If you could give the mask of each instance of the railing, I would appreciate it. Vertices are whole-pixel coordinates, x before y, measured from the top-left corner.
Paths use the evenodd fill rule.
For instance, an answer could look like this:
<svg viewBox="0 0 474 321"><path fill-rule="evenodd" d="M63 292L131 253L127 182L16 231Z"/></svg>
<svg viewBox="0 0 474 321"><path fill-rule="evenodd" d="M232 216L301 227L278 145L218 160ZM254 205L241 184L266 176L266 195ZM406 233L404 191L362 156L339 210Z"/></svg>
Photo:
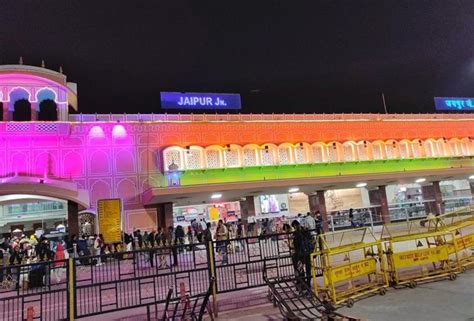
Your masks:
<svg viewBox="0 0 474 321"><path fill-rule="evenodd" d="M349 121L353 120L364 121L416 121L451 120L474 120L474 114L462 113L464 114L379 114L360 113L356 114L69 114L69 121L76 122L114 122L118 121L127 122L146 122L150 121L157 122L190 121L202 122L225 121L301 121Z"/></svg>

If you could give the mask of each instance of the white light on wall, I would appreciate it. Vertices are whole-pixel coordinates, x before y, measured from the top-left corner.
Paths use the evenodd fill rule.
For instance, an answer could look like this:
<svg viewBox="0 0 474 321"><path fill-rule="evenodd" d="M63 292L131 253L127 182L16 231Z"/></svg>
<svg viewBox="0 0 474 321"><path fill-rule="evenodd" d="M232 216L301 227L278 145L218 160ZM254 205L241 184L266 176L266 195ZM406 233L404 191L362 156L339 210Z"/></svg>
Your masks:
<svg viewBox="0 0 474 321"><path fill-rule="evenodd" d="M406 192L407 191L407 187L403 186L401 187L400 188L401 193L402 192Z"/></svg>
<svg viewBox="0 0 474 321"><path fill-rule="evenodd" d="M211 195L211 199L220 199L222 196L222 194L220 193L215 193Z"/></svg>
<svg viewBox="0 0 474 321"><path fill-rule="evenodd" d="M356 187L360 188L368 186L367 185L367 183L363 182L361 183L356 184Z"/></svg>
<svg viewBox="0 0 474 321"><path fill-rule="evenodd" d="M126 130L123 125L118 124L113 127L112 134L114 138L124 138L128 135L127 134Z"/></svg>
<svg viewBox="0 0 474 321"><path fill-rule="evenodd" d="M420 179L416 179L415 182L418 183L422 183L426 181L426 178L418 178Z"/></svg>
<svg viewBox="0 0 474 321"><path fill-rule="evenodd" d="M470 180L474 180L474 175L472 175L470 176L469 177Z"/></svg>
<svg viewBox="0 0 474 321"><path fill-rule="evenodd" d="M287 191L290 193L295 193L299 191L299 188L295 187L296 188L291 188Z"/></svg>

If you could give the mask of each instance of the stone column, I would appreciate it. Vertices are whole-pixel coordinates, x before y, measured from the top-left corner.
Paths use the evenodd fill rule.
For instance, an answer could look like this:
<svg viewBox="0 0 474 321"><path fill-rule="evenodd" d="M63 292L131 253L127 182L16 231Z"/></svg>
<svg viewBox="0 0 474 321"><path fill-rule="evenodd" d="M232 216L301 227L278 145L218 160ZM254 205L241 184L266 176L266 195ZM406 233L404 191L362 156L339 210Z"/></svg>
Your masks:
<svg viewBox="0 0 474 321"><path fill-rule="evenodd" d="M314 213L319 211L322 217L323 221L323 229L326 233L327 232L329 228L328 216L325 201L324 191L317 191L316 194L309 195L308 198L310 210L313 214Z"/></svg>
<svg viewBox="0 0 474 321"><path fill-rule="evenodd" d="M31 108L31 121L36 121L38 119L37 110L38 102L30 102Z"/></svg>
<svg viewBox="0 0 474 321"><path fill-rule="evenodd" d="M79 235L79 212L78 205L77 203L72 201L68 201L67 207L68 209L68 217L67 215L68 223L68 233L69 237L70 237L75 234L75 235Z"/></svg>
<svg viewBox="0 0 474 321"><path fill-rule="evenodd" d="M3 121L11 121L12 119L12 115L9 110L9 102L3 102Z"/></svg>
<svg viewBox="0 0 474 321"><path fill-rule="evenodd" d="M244 201L243 199L239 202L240 206L241 217L243 225L244 225L245 231L247 231L248 223L248 217L257 215L256 214L255 209L254 196L246 196Z"/></svg>
<svg viewBox="0 0 474 321"><path fill-rule="evenodd" d="M441 214L443 211L443 203L442 196L439 184L439 182L433 182L433 185L428 185L422 186L422 194L425 206L425 210L427 215L430 213L435 214ZM428 200L430 202L425 202Z"/></svg>
<svg viewBox="0 0 474 321"><path fill-rule="evenodd" d="M173 203L169 202L170 203L161 203L156 205L157 219L157 226L162 228L164 229L173 226Z"/></svg>
<svg viewBox="0 0 474 321"><path fill-rule="evenodd" d="M385 223L390 223L391 220L389 212L388 203L386 192L386 186L382 185L384 186L378 186L378 189L374 190L369 190L369 196L370 204L376 206L380 206L380 218L374 217L373 218L375 222L378 218L379 219Z"/></svg>

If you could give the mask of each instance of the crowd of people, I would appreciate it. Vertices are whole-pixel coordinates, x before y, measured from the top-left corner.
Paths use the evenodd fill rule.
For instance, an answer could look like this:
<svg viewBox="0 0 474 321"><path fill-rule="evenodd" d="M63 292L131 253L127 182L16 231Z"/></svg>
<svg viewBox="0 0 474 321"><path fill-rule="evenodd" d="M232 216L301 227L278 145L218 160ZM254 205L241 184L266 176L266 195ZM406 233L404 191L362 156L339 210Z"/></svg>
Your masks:
<svg viewBox="0 0 474 321"><path fill-rule="evenodd" d="M257 221L251 216L245 226L240 218L233 222L227 222L220 220L216 223L207 222L203 220L195 220L185 228L179 225L175 227L159 228L143 232L137 229L130 233L123 233L122 243L107 244L101 234L95 235L73 235L65 239L50 239L42 235L33 234L29 236L23 234L19 236L5 237L0 245L0 281L5 277L6 267L23 264L30 264L33 270L35 263L44 262L49 262L48 267L59 283L68 257L75 257L77 264L102 266L111 256L106 254L113 253L117 255L112 257L123 259L128 251L142 250L150 256L147 261L153 267L155 262L154 256L160 254L154 249L167 247L173 255L173 265L178 265L178 253L190 250L199 243L208 246L210 241L215 241L215 247L217 252L221 257L222 264L228 264L228 253L245 250L244 237L255 237L266 238L277 233L293 233L291 240L291 248L294 253L295 263L301 264L307 267L309 255L314 247L308 245L314 243L314 236L322 231L322 219L319 213L305 215L299 214L290 221L285 216ZM168 264L166 260L159 259L160 266ZM32 287L34 278L33 274L29 279ZM50 274L45 271L38 271L39 274ZM237 240L232 242L228 240Z"/></svg>

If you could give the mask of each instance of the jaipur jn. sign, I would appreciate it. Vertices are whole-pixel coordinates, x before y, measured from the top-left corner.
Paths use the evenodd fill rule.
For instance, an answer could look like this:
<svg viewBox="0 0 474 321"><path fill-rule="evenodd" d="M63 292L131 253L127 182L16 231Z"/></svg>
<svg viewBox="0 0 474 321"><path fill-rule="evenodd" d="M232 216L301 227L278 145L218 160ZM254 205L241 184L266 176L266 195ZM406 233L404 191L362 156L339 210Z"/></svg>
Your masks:
<svg viewBox="0 0 474 321"><path fill-rule="evenodd" d="M239 94L228 94L206 93L191 93L169 92L160 92L161 100L161 107L164 109L184 109L191 110L214 109L241 109L241 100Z"/></svg>

